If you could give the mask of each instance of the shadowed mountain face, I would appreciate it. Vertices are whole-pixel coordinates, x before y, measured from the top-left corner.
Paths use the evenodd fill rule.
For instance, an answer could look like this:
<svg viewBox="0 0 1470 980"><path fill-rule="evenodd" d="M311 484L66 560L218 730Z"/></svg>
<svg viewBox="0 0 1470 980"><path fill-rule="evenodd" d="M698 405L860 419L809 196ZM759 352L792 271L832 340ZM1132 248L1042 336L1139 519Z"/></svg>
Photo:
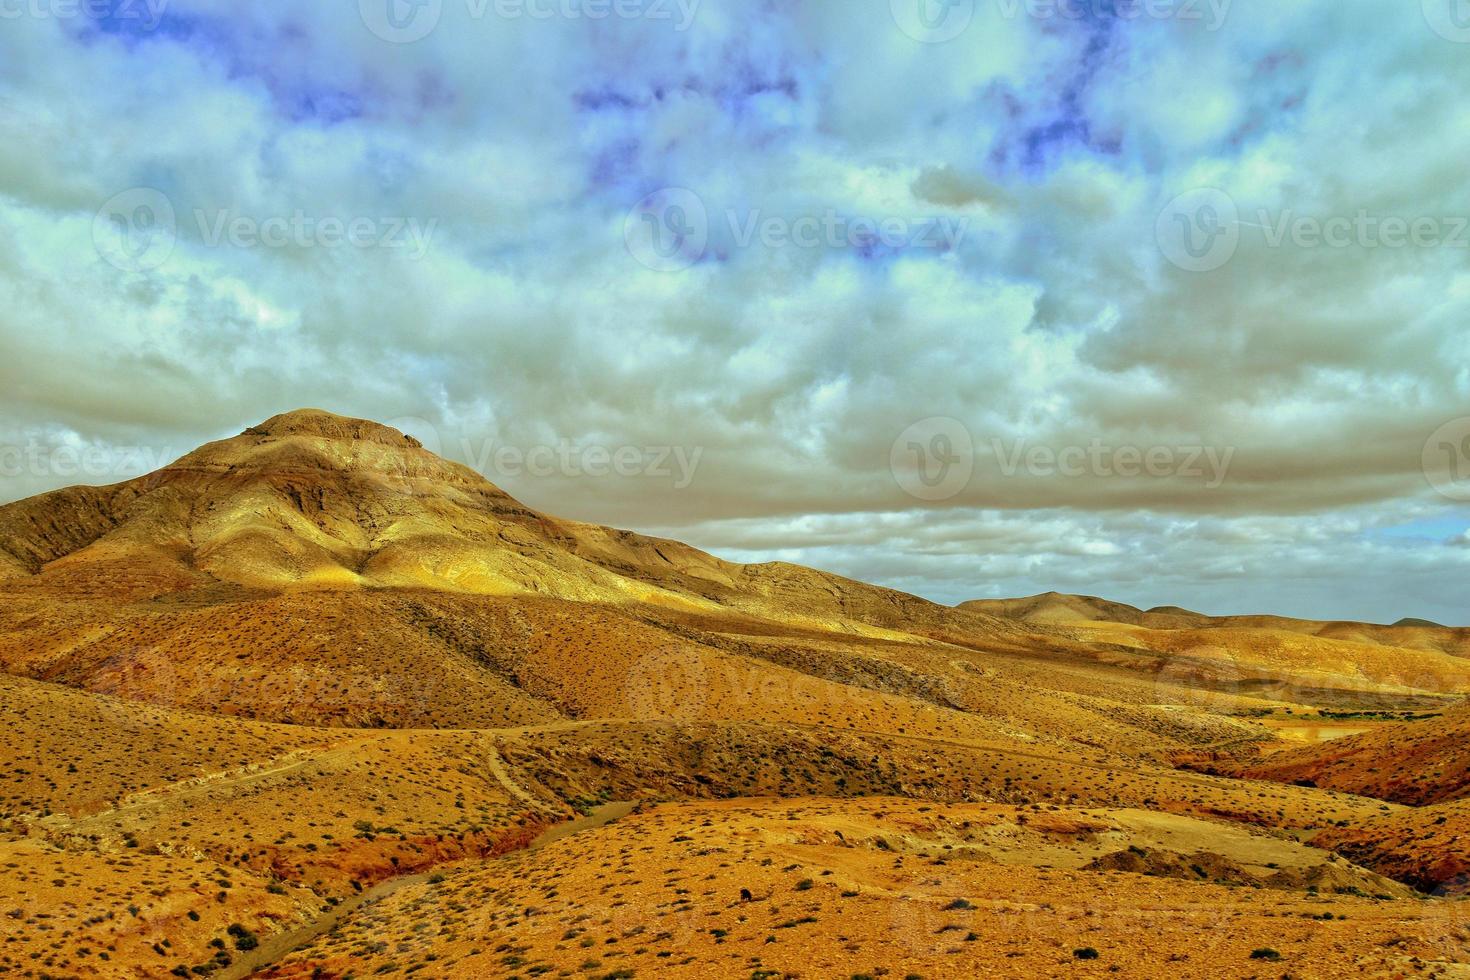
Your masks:
<svg viewBox="0 0 1470 980"><path fill-rule="evenodd" d="M677 542L545 516L389 427L318 411L288 413L203 447L156 473L112 487L74 488L0 507L0 714L10 772L0 776L0 854L15 873L0 884L0 908L23 907L42 881L55 905L20 931L57 927L68 951L42 964L59 974L342 976L388 948L366 934L389 936L428 976L486 976L485 949L512 949L487 968L591 969L583 937L595 919L630 914L595 878L561 878L570 864L609 869L638 842L639 857L618 865L631 894L665 893L669 849L688 845L690 861L739 851L750 874L708 909L685 897L652 917L701 922L748 944L740 961L781 955L766 936L806 927L818 939L801 947L855 974L845 904L893 925L890 962L955 968L946 929L990 929L982 896L1021 884L1034 907L1093 909L1104 889L1122 907L1173 901L1179 923L1193 903L1231 901L1226 884L1271 892L1225 958L1243 961L1283 918L1321 913L1326 894L1356 920L1380 914L1371 935L1403 944L1373 961L1393 968L1444 961L1457 921L1414 922L1361 896L1410 904L1404 883L1427 890L1460 890L1467 631L1143 610L1106 600L1053 594L952 607L786 563L736 565ZM625 830L549 846L526 880L548 875L568 887L552 933L459 913L523 900L491 860L607 800L684 802L632 817ZM677 924L628 919L623 944L637 975L662 976L677 945L688 976L714 976L731 953L691 937L668 940ZM1036 918L1029 951L1054 961L1080 928L1072 913ZM1004 972L1015 949L966 942L969 973ZM1362 960L1325 940L1303 960L1306 976ZM704 921L734 904L773 902L756 927ZM1448 800L1445 822L1408 816L1399 804ZM769 898L777 889L803 893L805 915ZM0 943L0 973L33 965ZM420 933L421 912L442 902L441 928ZM400 877L468 862L461 877ZM1137 960L1148 975L1173 972L1172 960Z"/></svg>

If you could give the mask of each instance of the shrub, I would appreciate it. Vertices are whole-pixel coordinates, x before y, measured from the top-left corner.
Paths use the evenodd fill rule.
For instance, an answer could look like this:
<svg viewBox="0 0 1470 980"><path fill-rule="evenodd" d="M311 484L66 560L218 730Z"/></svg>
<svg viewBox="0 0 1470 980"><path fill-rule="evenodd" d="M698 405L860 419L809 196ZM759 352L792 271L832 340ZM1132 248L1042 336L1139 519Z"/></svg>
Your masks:
<svg viewBox="0 0 1470 980"><path fill-rule="evenodd" d="M242 951L254 950L259 944L259 940L250 930L235 922L227 928L227 933L233 938L236 949Z"/></svg>

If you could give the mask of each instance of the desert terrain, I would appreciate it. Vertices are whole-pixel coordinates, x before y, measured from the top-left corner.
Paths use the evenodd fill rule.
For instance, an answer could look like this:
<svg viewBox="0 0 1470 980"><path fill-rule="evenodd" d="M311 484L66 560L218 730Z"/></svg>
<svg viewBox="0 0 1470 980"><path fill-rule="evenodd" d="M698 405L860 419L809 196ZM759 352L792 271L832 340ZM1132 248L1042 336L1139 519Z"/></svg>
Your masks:
<svg viewBox="0 0 1470 980"><path fill-rule="evenodd" d="M0 507L0 860L0 974L27 977L925 977L1114 975L1204 977L1470 976L1470 630L1413 621L1389 625L1198 614L1059 594L947 606L793 564L736 565L680 543L546 516L393 429L307 409L275 417L127 484L66 489Z"/></svg>

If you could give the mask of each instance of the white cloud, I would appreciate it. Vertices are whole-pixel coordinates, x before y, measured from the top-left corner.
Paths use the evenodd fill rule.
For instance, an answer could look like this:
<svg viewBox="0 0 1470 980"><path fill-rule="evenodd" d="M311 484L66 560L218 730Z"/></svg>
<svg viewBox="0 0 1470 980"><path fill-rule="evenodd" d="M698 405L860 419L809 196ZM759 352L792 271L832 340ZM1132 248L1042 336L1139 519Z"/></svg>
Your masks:
<svg viewBox="0 0 1470 980"><path fill-rule="evenodd" d="M1409 609L1435 574L1459 575L1460 549L1394 550L1333 529L1344 514L1390 524L1451 506L1429 492L1422 469L1423 442L1470 398L1470 283L1461 249L1272 246L1258 225L1289 218L1470 216L1465 51L1430 32L1414 4L1236 2L1221 29L1146 20L1106 27L985 14L950 44L922 45L895 28L886 1L748 14L703 4L690 32L642 21L475 20L451 2L440 27L417 45L386 45L347 6L174 0L159 34L131 40L42 19L8 20L0 55L0 405L12 442L64 432L99 445L187 445L308 403L375 418L426 417L457 457L494 442L697 446L706 452L691 490L633 481L540 480L511 485L533 506L673 533L756 557L794 546L814 561L944 597L1078 585L1096 593L1168 567L1158 602L1240 595L1267 607ZM211 245L195 213L257 222L293 217L415 221L435 229L420 260L393 249ZM728 215L795 221L826 216L964 221L952 250L739 245ZM695 189L713 217L711 254L681 274L657 273L633 261L622 240L628 209L647 192L672 184ZM1199 183L1227 190L1246 222L1235 258L1214 273L1188 273L1168 263L1154 235L1162 203ZM110 267L91 246L96 209L120 190L147 185L167 193L180 217L178 246L162 267L139 274ZM975 479L954 497L923 508L888 472L893 439L930 415L961 419L979 453ZM1004 473L992 449L1210 449L1231 459L1220 485L1183 475ZM0 479L0 498L14 498L67 481L47 474ZM931 524L944 541L903 536L908 524Z"/></svg>

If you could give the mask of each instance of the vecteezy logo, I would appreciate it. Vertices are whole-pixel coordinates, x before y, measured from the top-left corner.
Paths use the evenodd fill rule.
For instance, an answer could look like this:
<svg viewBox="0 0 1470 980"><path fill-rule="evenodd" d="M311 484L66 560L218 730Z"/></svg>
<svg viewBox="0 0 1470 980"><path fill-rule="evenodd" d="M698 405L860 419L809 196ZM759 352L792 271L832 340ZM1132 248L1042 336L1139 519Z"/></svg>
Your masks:
<svg viewBox="0 0 1470 980"><path fill-rule="evenodd" d="M1157 703L1165 705L1188 705L1211 713L1228 714L1245 687L1247 675L1230 652L1222 647L1206 644L1164 656L1154 677Z"/></svg>
<svg viewBox="0 0 1470 980"><path fill-rule="evenodd" d="M396 429L405 435L418 441L423 449L437 456L444 456L444 446L442 437L437 427L431 422L419 416L402 416L383 423L389 428Z"/></svg>
<svg viewBox="0 0 1470 980"><path fill-rule="evenodd" d="M364 443L366 470L379 484L392 492L410 496L425 493L428 482L426 469L413 454L404 451L399 447ZM421 448L436 456L442 457L444 453L443 441L438 429L432 422L417 416L403 416L387 421L385 425L418 442Z"/></svg>
<svg viewBox="0 0 1470 980"><path fill-rule="evenodd" d="M98 254L111 265L126 272L143 272L158 268L171 256L177 240L177 226L175 210L169 198L160 191L150 188L134 188L112 197L95 215L93 229L93 242Z"/></svg>
<svg viewBox="0 0 1470 980"><path fill-rule="evenodd" d="M961 421L946 417L933 417L911 425L895 440L890 452L890 468L895 480L904 492L920 500L935 502L953 498L968 486L974 471L974 445L972 436Z"/></svg>
<svg viewBox="0 0 1470 980"><path fill-rule="evenodd" d="M964 32L973 21L976 10L975 0L890 0L890 8L895 22L906 35L922 43L938 44L954 39Z"/></svg>
<svg viewBox="0 0 1470 980"><path fill-rule="evenodd" d="M1470 0L1422 0L1422 7L1426 21L1435 33L1450 41L1458 43L1470 43Z"/></svg>
<svg viewBox="0 0 1470 980"><path fill-rule="evenodd" d="M624 681L624 700L634 718L696 718L705 707L710 694L713 680L705 663L697 657L688 658L669 650L652 650L640 656L627 672Z"/></svg>
<svg viewBox="0 0 1470 980"><path fill-rule="evenodd" d="M365 25L376 36L391 43L406 44L418 41L429 35L437 26L442 14L443 0L359 0L360 14Z"/></svg>
<svg viewBox="0 0 1470 980"><path fill-rule="evenodd" d="M167 650L153 646L123 647L107 650L105 658L93 668L94 691L110 696L99 700L98 705L105 713L113 715L115 721L128 725L135 725L148 720L147 706L170 707L181 705L184 678L175 674L173 657Z"/></svg>
<svg viewBox="0 0 1470 980"><path fill-rule="evenodd" d="M1470 416L1448 422L1437 430L1425 445L1423 455L1423 470L1431 486L1444 497L1457 501L1470 501Z"/></svg>
<svg viewBox="0 0 1470 980"><path fill-rule="evenodd" d="M1170 201L1160 213L1156 223L1156 240L1163 254L1174 265L1191 272L1208 272L1224 266L1234 255L1239 245L1240 229L1237 205L1226 192L1212 188L1203 188L1184 193Z"/></svg>
<svg viewBox="0 0 1470 980"><path fill-rule="evenodd" d="M642 264L655 271L668 272L682 271L697 263L704 256L709 240L708 212L703 202L693 191L683 188L666 188L644 197L629 213L625 221L625 244L629 253Z"/></svg>

